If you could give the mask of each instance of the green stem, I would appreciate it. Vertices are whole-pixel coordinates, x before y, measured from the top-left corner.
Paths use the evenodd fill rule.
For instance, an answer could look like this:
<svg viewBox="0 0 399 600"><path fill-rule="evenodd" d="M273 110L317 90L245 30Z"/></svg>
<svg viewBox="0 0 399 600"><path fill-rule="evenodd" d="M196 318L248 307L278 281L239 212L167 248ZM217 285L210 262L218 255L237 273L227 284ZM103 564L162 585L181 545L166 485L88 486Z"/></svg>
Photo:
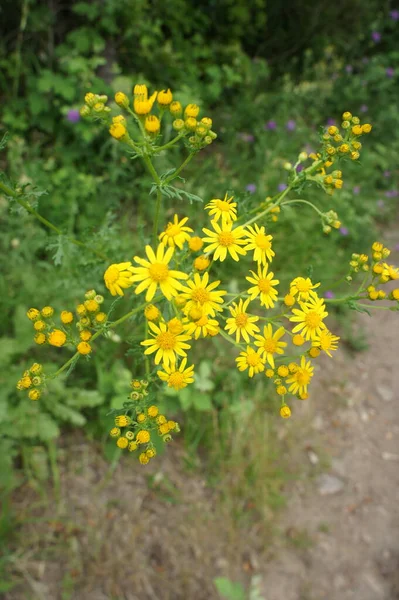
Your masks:
<svg viewBox="0 0 399 600"><path fill-rule="evenodd" d="M145 165L147 169L154 179L155 183L160 186L161 182L161 181L155 169L149 156L143 153L142 157Z"/></svg>
<svg viewBox="0 0 399 600"><path fill-rule="evenodd" d="M169 177L165 180L164 185L166 185L178 176L180 173L192 159L193 158L195 153L190 153L183 162L177 170Z"/></svg>
<svg viewBox="0 0 399 600"><path fill-rule="evenodd" d="M310 206L311 206L322 218L323 214L314 204L309 201L302 199L295 199L291 200L287 200L287 201L282 203L281 206L298 203L304 203Z"/></svg>
<svg viewBox="0 0 399 600"><path fill-rule="evenodd" d="M184 135L185 134L181 133L164 145L159 147L154 150L154 154L160 153L162 151L170 147L179 141Z"/></svg>
<svg viewBox="0 0 399 600"><path fill-rule="evenodd" d="M157 242L158 234L158 224L159 220L160 208L162 197L162 193L159 187L157 189L157 199L156 204L154 221L153 228L153 245L155 249L155 247Z"/></svg>
<svg viewBox="0 0 399 600"><path fill-rule="evenodd" d="M80 247L84 247L104 260L107 260L107 256L100 252L92 248L84 243L69 236L63 234L61 230L52 223L46 219L32 207L29 203L24 200L11 188L0 182L0 189L8 196L12 197L24 208L33 216L37 219L47 227L59 235L65 237L69 241L75 245Z"/></svg>

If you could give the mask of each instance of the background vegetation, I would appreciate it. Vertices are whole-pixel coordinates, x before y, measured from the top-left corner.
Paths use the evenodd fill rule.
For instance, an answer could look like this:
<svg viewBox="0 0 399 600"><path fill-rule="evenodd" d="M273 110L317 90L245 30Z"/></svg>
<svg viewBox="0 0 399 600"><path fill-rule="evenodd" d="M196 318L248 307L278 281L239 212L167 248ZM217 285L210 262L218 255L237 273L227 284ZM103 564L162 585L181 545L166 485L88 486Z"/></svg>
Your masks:
<svg viewBox="0 0 399 600"><path fill-rule="evenodd" d="M300 151L316 149L320 125L339 120L345 109L374 124L360 166L345 166L343 189L331 198L313 190L313 200L321 207L338 211L343 227L326 239L314 214L305 208L286 213L274 226L276 258L273 268L283 280L311 269L315 280L323 279L324 291L344 274L351 252L365 250L381 224L387 224L397 215L399 130L398 96L399 12L388 2L300 1L230 0L195 2L188 0L118 0L61 3L56 0L12 2L5 0L0 8L0 136L8 134L7 145L0 154L0 168L13 183L30 184L42 214L60 227L65 235L56 236L21 209L0 197L1 262L0 419L0 465L3 506L8 507L10 493L27 477L31 482L45 480L49 469L56 473L56 438L71 427L84 427L87 436L103 440L107 458L116 460L113 447L106 442L108 408L120 405L132 375L141 375L141 369L128 344L134 337L135 322L131 322L122 340L117 336L99 348L89 365L82 361L67 380L58 380L48 401L34 404L16 394L15 383L31 359L43 362L43 352L32 343L31 325L24 316L30 305L70 309L88 288L103 292L104 261L76 250L65 237L69 235L86 240L106 253L112 263L133 256L151 229L150 181L139 162L129 162L122 149L99 127L81 120L77 111L87 90L112 95L119 90L130 93L135 81L173 89L176 99L197 102L213 119L219 140L196 158L186 170L186 189L206 200L223 196L227 189L250 208L274 193L286 182L285 161L294 161ZM199 377L192 395L166 398L182 424L188 466L206 468L211 481L219 481L222 471L237 505L244 499L274 506L281 502L280 489L285 476L272 450L273 431L270 424L270 444L249 445L236 432L257 411L274 410L261 389L247 384L224 356L213 360L212 345L204 345ZM187 213L200 227L202 216L198 205L165 205L164 216ZM58 350L46 349L46 362L60 363ZM361 342L352 338L348 326L346 340L355 347ZM9 534L7 511L0 533ZM260 466L260 451L268 465L266 473ZM232 266L232 291L237 284Z"/></svg>

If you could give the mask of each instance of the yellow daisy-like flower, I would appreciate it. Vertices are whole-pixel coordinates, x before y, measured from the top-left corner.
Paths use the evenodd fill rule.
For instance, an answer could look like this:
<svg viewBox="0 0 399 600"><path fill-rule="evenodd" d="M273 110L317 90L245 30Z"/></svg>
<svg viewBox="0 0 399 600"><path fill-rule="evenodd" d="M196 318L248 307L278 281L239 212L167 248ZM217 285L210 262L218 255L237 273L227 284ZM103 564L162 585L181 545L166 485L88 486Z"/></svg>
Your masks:
<svg viewBox="0 0 399 600"><path fill-rule="evenodd" d="M182 289L182 285L177 279L187 279L188 275L180 271L170 270L168 265L173 255L174 249L171 247L165 251L165 247L162 243L158 246L156 254L148 244L145 249L148 260L135 256L134 260L141 266L137 267L133 266L129 269L132 271L131 282L140 282L135 291L136 295L147 289L145 298L147 302L150 302L154 296L159 285L163 294L168 300L177 295L178 291Z"/></svg>
<svg viewBox="0 0 399 600"><path fill-rule="evenodd" d="M269 323L263 328L263 335L255 335L255 345L259 347L259 353L264 356L273 369L275 366L273 354L283 354L287 343L279 340L285 333L284 327L280 327L273 333L272 325Z"/></svg>
<svg viewBox="0 0 399 600"><path fill-rule="evenodd" d="M233 197L228 198L227 192L223 200L219 199L212 199L206 206L205 204L205 209L209 211L209 215L211 219L217 222L221 219L223 225L237 220L237 203L233 202L232 203Z"/></svg>
<svg viewBox="0 0 399 600"><path fill-rule="evenodd" d="M313 284L310 278L297 277L291 282L290 287L290 295L294 296L298 295L298 299L302 301L304 300L308 300L311 295L316 295L317 297L317 292L313 292L313 290L319 287L320 283Z"/></svg>
<svg viewBox="0 0 399 600"><path fill-rule="evenodd" d="M337 350L339 337L331 333L328 329L325 329L320 332L320 334L315 336L314 341L314 345L324 351L328 356L332 357L330 351L334 351Z"/></svg>
<svg viewBox="0 0 399 600"><path fill-rule="evenodd" d="M237 367L240 371L249 370L249 377L253 377L254 375L263 371L265 367L266 358L261 355L260 351L255 350L248 345L246 351L242 351L236 359Z"/></svg>
<svg viewBox="0 0 399 600"><path fill-rule="evenodd" d="M244 228L240 226L233 229L233 222L222 223L222 229L216 221L212 221L213 231L203 227L203 231L208 237L203 238L204 242L208 242L210 244L203 250L206 252L214 252L213 260L225 261L228 252L235 261L239 260L239 255L245 255L247 250L241 247L241 246L246 244L246 241L242 239L247 233Z"/></svg>
<svg viewBox="0 0 399 600"><path fill-rule="evenodd" d="M165 371L157 371L157 374L161 380L167 382L169 387L173 388L176 390L181 390L194 381L194 364L187 368L185 368L187 363L187 358L183 358L178 368L173 364L167 368L164 364Z"/></svg>
<svg viewBox="0 0 399 600"><path fill-rule="evenodd" d="M289 391L294 394L307 394L307 387L310 381L313 376L314 368L311 364L311 362L306 360L305 356L302 356L300 365L294 373L286 380L287 384L291 384L289 388Z"/></svg>
<svg viewBox="0 0 399 600"><path fill-rule="evenodd" d="M165 323L160 323L158 327L152 322L148 322L149 326L153 333L153 337L150 339L142 341L140 345L147 346L143 354L147 355L156 352L155 359L155 364L159 364L162 360L165 369L176 362L176 355L182 356L186 356L186 350L190 348L190 345L186 343L190 338L190 336L186 334L176 334L170 331Z"/></svg>
<svg viewBox="0 0 399 600"><path fill-rule="evenodd" d="M268 273L268 264L263 268L258 264L258 274L251 270L252 277L246 277L246 280L255 285L247 290L250 297L250 299L253 300L260 295L260 303L267 308L273 308L278 296L278 293L274 286L279 285L279 280L273 279L274 273L272 272Z"/></svg>
<svg viewBox="0 0 399 600"><path fill-rule="evenodd" d="M218 321L214 319L210 319L207 315L203 315L197 320L188 323L185 328L187 333L188 334L196 339L198 339L201 335L205 338L209 335L213 337L219 332L219 325Z"/></svg>
<svg viewBox="0 0 399 600"><path fill-rule="evenodd" d="M247 244L246 249L247 251L254 250L253 260L265 266L267 261L271 262L276 253L272 249L272 245L271 240L274 238L270 235L266 235L265 228L264 226L259 227L256 223L253 227L248 225L248 237L245 241Z"/></svg>
<svg viewBox="0 0 399 600"><path fill-rule="evenodd" d="M191 251L196 252L200 250L203 246L203 240L198 236L194 236L189 239L188 244Z"/></svg>
<svg viewBox="0 0 399 600"><path fill-rule="evenodd" d="M230 335L235 334L236 341L238 344L242 336L247 343L250 342L249 336L253 336L259 331L259 327L255 323L259 320L259 316L251 316L246 312L250 301L249 297L244 303L241 298L238 305L235 302L229 309L233 317L227 318L225 328Z"/></svg>
<svg viewBox="0 0 399 600"><path fill-rule="evenodd" d="M205 272L202 278L199 273L195 273L193 279L187 281L187 285L182 290L181 297L187 300L183 310L186 315L194 308L200 308L205 315L215 316L215 312L222 310L221 304L223 304L223 296L228 292L221 290L214 290L219 286L220 282L219 280L211 283L209 283L209 274Z"/></svg>
<svg viewBox="0 0 399 600"><path fill-rule="evenodd" d="M304 336L306 340L314 340L326 327L322 320L329 315L328 314L325 309L325 305L323 300L315 296L305 303L300 303L301 309L292 308L293 315L289 319L291 322L298 323L292 330L293 334L299 332Z"/></svg>
<svg viewBox="0 0 399 600"><path fill-rule="evenodd" d="M118 295L123 296L124 294L123 289L131 287L132 283L132 274L130 271L131 266L131 262L122 262L124 263L113 264L105 271L104 276L104 280L106 286L113 296Z"/></svg>
<svg viewBox="0 0 399 600"><path fill-rule="evenodd" d="M159 236L160 241L164 244L174 248L176 245L179 249L183 249L183 245L186 241L190 240L190 235L188 235L194 231L189 227L185 226L185 224L188 220L188 217L183 218L179 223L179 218L177 214L174 214L173 222L169 222L164 232L162 232Z"/></svg>

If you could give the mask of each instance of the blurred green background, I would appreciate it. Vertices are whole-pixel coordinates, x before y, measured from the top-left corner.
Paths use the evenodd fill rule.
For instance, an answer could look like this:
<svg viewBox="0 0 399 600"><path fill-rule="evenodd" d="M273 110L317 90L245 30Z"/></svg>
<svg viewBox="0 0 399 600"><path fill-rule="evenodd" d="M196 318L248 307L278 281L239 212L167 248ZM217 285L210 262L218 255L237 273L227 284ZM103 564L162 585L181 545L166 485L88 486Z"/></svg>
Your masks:
<svg viewBox="0 0 399 600"><path fill-rule="evenodd" d="M3 0L0 9L0 138L8 133L7 145L0 154L1 178L16 185L32 184L40 213L67 233L105 250L114 263L129 259L150 235L152 216L148 193L151 181L139 161L130 161L123 150L100 125L82 121L78 112L87 91L112 95L120 90L130 94L134 83L147 83L151 89L169 87L181 103L196 102L212 120L219 139L195 158L185 172L187 190L207 201L228 191L248 210L284 187L287 176L283 163L296 160L299 152L317 150L320 127L338 122L345 109L373 124L373 133L365 140L361 163L344 165L344 188L332 197L311 189L307 196L324 210L337 210L343 227L326 238L314 213L301 207L286 212L270 231L275 237L273 269L282 283L311 269L315 280L322 280L322 292L343 275L351 253L365 251L374 238L397 217L399 130L398 96L399 92L399 10L390 2L286 0L211 0L198 3L190 0L115 0L76 2ZM107 459L114 465L119 457L105 438L110 422L106 412L124 399L132 375L142 376L133 346L135 323L131 322L121 337L100 345L90 364L82 361L67 380L57 380L48 399L35 404L17 394L14 384L31 361L62 364L58 350L34 347L30 325L24 314L30 305L72 309L85 290L93 288L102 294L104 264L95 257L78 251L63 238L53 235L24 211L0 196L1 231L0 450L2 518L0 536L15 549L19 542L11 498L24 484L40 491L58 478L57 440L62 431L73 436L80 427L87 439L100 440ZM270 423L270 446L261 446L268 469L259 468L259 453L235 435L238 420L251 417L265 394L262 386L250 385L231 366L229 356L216 359L213 343L205 343L198 357L200 375L190 399L170 396L166 400L184 427L180 443L188 469L205 469L210 485L226 476L228 493L241 498L274 508L282 502L280 490L287 475L273 448L273 427ZM199 205L164 205L164 220L175 212L191 216L199 234L203 218ZM9 556L6 551L0 563L0 591L12 590L18 583L8 574ZM350 321L340 312L343 337L352 349L361 349L364 341L351 335ZM180 163L179 148L156 160L160 171ZM240 273L234 265L229 272L232 291L239 285ZM130 304L126 299L120 305L121 314ZM241 455L247 454L248 464L240 465ZM272 399L266 408L275 413Z"/></svg>

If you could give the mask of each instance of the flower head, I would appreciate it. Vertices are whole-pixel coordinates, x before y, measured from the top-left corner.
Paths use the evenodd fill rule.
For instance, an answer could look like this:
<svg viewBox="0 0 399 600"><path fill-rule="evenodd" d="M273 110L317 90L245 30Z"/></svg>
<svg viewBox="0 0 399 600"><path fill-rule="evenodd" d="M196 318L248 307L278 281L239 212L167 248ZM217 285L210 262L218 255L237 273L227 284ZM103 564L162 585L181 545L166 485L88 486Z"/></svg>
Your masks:
<svg viewBox="0 0 399 600"><path fill-rule="evenodd" d="M259 347L259 353L265 356L265 358L274 369L275 365L274 360L274 354L283 354L287 343L279 340L285 333L284 327L280 327L273 333L272 325L269 323L263 327L263 335L255 335L255 345Z"/></svg>
<svg viewBox="0 0 399 600"><path fill-rule="evenodd" d="M233 197L228 198L227 192L223 200L219 199L212 199L204 208L209 211L209 215L211 219L218 222L221 218L222 224L229 223L237 219L237 203L232 201Z"/></svg>
<svg viewBox="0 0 399 600"><path fill-rule="evenodd" d="M233 260L238 261L239 259L239 255L245 255L247 251L240 246L245 245L246 241L242 239L246 234L244 227L237 227L233 230L233 223L222 222L222 227L220 227L216 221L212 221L214 232L204 227L203 232L208 236L202 239L210 244L205 248L205 252L214 252L214 260L224 261L229 253Z"/></svg>
<svg viewBox="0 0 399 600"><path fill-rule="evenodd" d="M186 299L187 301L184 307L184 312L186 315L190 312L192 308L200 308L205 315L215 316L215 311L221 311L222 309L220 305L223 304L223 296L227 293L224 291L214 289L219 286L220 281L209 283L209 274L205 273L202 275L195 273L192 280L187 280L187 286L182 289L181 297Z"/></svg>
<svg viewBox="0 0 399 600"><path fill-rule="evenodd" d="M113 264L105 271L104 276L104 280L106 286L113 296L117 295L123 296L124 294L123 289L131 287L132 283L131 262L122 262L124 263Z"/></svg>
<svg viewBox="0 0 399 600"><path fill-rule="evenodd" d="M190 336L186 334L176 334L170 331L165 323L159 323L159 326L149 321L149 326L152 332L152 338L145 340L140 344L147 347L143 353L146 355L156 352L155 359L155 364L159 364L162 360L164 366L166 367L176 362L176 355L182 356L186 356L186 350L190 348L190 345L186 343L190 338Z"/></svg>
<svg viewBox="0 0 399 600"><path fill-rule="evenodd" d="M291 322L298 323L293 329L293 333L299 332L304 336L306 340L314 340L325 328L323 320L328 314L325 309L324 300L317 297L311 297L308 302L300 302L300 309L292 308L293 316L289 317Z"/></svg>
<svg viewBox="0 0 399 600"><path fill-rule="evenodd" d="M75 123L79 121L80 119L80 114L79 110L74 109L70 109L67 113L67 120L72 123Z"/></svg>
<svg viewBox="0 0 399 600"><path fill-rule="evenodd" d="M191 367L186 368L187 358L183 358L178 368L174 363L168 367L164 366L164 371L156 371L161 380L167 382L169 387L179 390L184 388L188 385L194 381L194 365L189 366Z"/></svg>
<svg viewBox="0 0 399 600"><path fill-rule="evenodd" d="M64 345L66 341L66 335L63 331L56 329L49 333L48 338L48 343L53 346L60 347Z"/></svg>
<svg viewBox="0 0 399 600"><path fill-rule="evenodd" d="M219 331L219 324L217 320L209 318L207 315L201 315L200 318L193 321L187 323L185 327L187 334L197 339L202 335L202 337L213 336L217 335Z"/></svg>
<svg viewBox="0 0 399 600"><path fill-rule="evenodd" d="M276 253L272 249L271 239L273 239L271 235L266 235L265 228L264 226L259 227L256 223L253 227L248 225L248 237L245 241L247 244L245 251L254 250L253 260L263 265L267 265L267 261L271 262Z"/></svg>
<svg viewBox="0 0 399 600"><path fill-rule="evenodd" d="M337 350L339 337L332 334L328 329L325 329L320 332L320 334L316 336L313 341L314 346L319 348L325 352L328 356L332 357L330 352Z"/></svg>
<svg viewBox="0 0 399 600"><path fill-rule="evenodd" d="M230 335L235 334L236 341L238 344L242 336L247 343L250 342L249 336L253 336L259 331L259 327L255 323L259 320L259 316L251 316L246 312L250 301L249 297L244 303L242 299L239 300L239 304L234 303L229 308L232 316L226 320L226 324L225 328Z"/></svg>
<svg viewBox="0 0 399 600"><path fill-rule="evenodd" d="M133 260L141 266L137 267L133 266L130 268L132 275L131 282L140 282L136 288L134 293L138 294L147 289L145 298L147 302L150 302L154 296L159 285L164 296L169 300L174 296L183 288L178 279L187 279L188 275L179 271L171 270L168 265L173 255L174 250L172 246L165 251L165 247L162 243L157 247L156 255L152 249L148 244L145 249L148 260L135 256Z"/></svg>
<svg viewBox="0 0 399 600"><path fill-rule="evenodd" d="M300 365L295 372L291 374L291 376L287 378L287 384L291 384L289 388L289 392L296 394L307 394L307 387L310 381L313 376L314 367L312 366L310 361L306 361L305 356L302 356Z"/></svg>
<svg viewBox="0 0 399 600"><path fill-rule="evenodd" d="M159 236L160 241L164 244L173 247L177 246L179 249L183 249L183 244L190 239L190 235L188 235L194 231L189 227L185 226L185 224L188 220L188 217L183 218L180 222L177 214L174 214L173 222L169 222L164 232L162 232Z"/></svg>
<svg viewBox="0 0 399 600"><path fill-rule="evenodd" d="M246 351L242 351L236 359L237 367L240 371L249 370L249 377L253 377L254 375L263 371L265 367L266 358L261 355L260 351L255 350L248 345Z"/></svg>
<svg viewBox="0 0 399 600"><path fill-rule="evenodd" d="M263 268L258 264L258 274L251 270L252 277L246 277L246 281L255 285L247 290L251 300L253 300L260 295L260 302L267 308L273 308L278 296L277 290L273 287L279 285L279 280L273 279L274 273L272 272L268 273L268 264Z"/></svg>
<svg viewBox="0 0 399 600"><path fill-rule="evenodd" d="M290 283L290 293L293 297L297 295L299 300L303 301L308 299L311 295L318 295L313 290L319 287L320 283L313 284L310 278L297 277Z"/></svg>

